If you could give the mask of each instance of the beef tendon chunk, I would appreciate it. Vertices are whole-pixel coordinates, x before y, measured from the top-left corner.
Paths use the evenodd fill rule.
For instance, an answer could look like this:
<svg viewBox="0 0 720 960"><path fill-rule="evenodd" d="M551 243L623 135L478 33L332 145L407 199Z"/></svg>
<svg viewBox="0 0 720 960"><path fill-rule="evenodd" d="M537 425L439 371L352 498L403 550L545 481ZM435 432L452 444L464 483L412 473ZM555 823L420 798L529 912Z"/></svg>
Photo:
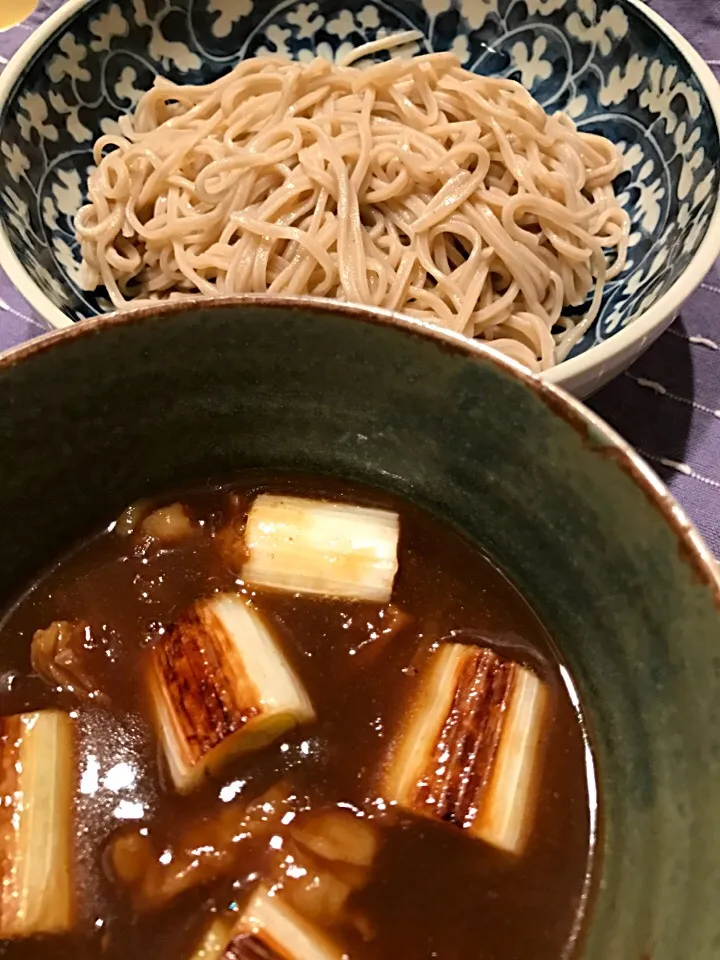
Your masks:
<svg viewBox="0 0 720 960"><path fill-rule="evenodd" d="M107 853L108 868L112 877L128 890L134 907L141 912L162 908L186 891L205 884L236 869L241 858L246 872L262 867L266 858L269 837L282 829L282 818L293 811L300 801L282 781L251 802L238 799L220 807L210 816L184 829L160 851L143 827L123 832L112 840Z"/></svg>
<svg viewBox="0 0 720 960"><path fill-rule="evenodd" d="M143 499L135 502L126 508L118 517L115 523L114 530L115 534L120 537L129 537L136 533L139 528L142 521L152 511L151 501Z"/></svg>
<svg viewBox="0 0 720 960"><path fill-rule="evenodd" d="M377 853L379 843L377 829L374 824L346 809L339 808L302 814L290 827L290 832L294 840L307 850L321 859L333 863L366 869L371 867Z"/></svg>
<svg viewBox="0 0 720 960"><path fill-rule="evenodd" d="M187 508L180 501L152 510L151 501L143 499L132 504L118 517L114 529L117 536L138 539L149 539L164 544L171 544L196 536L202 527L193 520Z"/></svg>
<svg viewBox="0 0 720 960"><path fill-rule="evenodd" d="M186 508L180 502L157 509L144 518L140 525L140 533L162 543L173 543L194 537L198 532L199 526L190 516Z"/></svg>
<svg viewBox="0 0 720 960"><path fill-rule="evenodd" d="M277 855L278 859L276 872L273 876L285 900L306 918L321 925L332 926L355 918L350 912L348 902L351 895L366 885L379 848L378 830L374 823L359 817L348 809L334 808L301 813L289 824L287 837Z"/></svg>
<svg viewBox="0 0 720 960"><path fill-rule="evenodd" d="M87 648L92 642L90 627L82 622L54 621L47 628L36 630L31 645L31 664L34 671L50 684L83 700L89 700L101 704L107 704L109 699L98 687L87 665Z"/></svg>

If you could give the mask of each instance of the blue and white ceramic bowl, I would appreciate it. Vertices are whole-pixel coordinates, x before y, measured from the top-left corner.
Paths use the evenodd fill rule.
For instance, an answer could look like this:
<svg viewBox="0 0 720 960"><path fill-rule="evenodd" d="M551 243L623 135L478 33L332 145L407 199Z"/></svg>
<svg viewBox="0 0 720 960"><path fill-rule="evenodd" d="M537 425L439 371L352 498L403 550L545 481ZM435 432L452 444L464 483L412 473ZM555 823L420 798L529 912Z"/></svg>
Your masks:
<svg viewBox="0 0 720 960"><path fill-rule="evenodd" d="M710 70L687 42L639 0L70 0L21 48L0 81L0 261L26 298L57 328L110 308L106 299L83 292L77 284L79 254L71 221L82 202L94 139L114 129L116 121L162 73L177 82L206 83L228 71L240 58L270 52L301 58L338 56L351 47L391 32L417 28L424 37L417 50L454 50L469 70L520 80L548 110L566 110L582 129L604 133L621 147L626 165L615 186L633 219L628 268L606 289L600 319L567 360L544 376L584 396L621 370L665 328L720 252L720 89Z"/></svg>

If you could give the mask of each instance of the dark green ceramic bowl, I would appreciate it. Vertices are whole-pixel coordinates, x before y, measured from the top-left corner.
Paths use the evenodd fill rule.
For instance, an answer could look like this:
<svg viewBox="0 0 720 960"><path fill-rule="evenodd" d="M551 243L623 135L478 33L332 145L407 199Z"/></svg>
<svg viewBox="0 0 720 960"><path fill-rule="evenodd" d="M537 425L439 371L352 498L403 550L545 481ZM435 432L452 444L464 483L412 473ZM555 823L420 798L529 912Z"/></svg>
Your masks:
<svg viewBox="0 0 720 960"><path fill-rule="evenodd" d="M195 304L94 321L46 337L0 360L0 599L7 599L59 552L140 495L254 466L339 474L399 491L449 519L486 548L527 596L557 641L578 684L591 725L604 805L602 879L590 921L582 960L716 960L720 955L720 583L709 552L659 481L614 434L581 406L471 342L415 324L336 305L249 300Z"/></svg>

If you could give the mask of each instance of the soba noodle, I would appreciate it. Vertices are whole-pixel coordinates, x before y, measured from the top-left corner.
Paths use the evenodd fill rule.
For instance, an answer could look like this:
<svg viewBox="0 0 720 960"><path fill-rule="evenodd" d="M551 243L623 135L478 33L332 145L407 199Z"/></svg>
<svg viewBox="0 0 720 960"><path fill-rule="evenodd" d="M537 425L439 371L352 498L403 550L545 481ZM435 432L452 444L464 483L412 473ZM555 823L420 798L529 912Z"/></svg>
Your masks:
<svg viewBox="0 0 720 960"><path fill-rule="evenodd" d="M152 300L202 295L212 297L247 292L328 297L396 310L487 341L530 368L543 370L563 359L597 316L604 285L624 266L630 224L610 185L621 168L621 156L609 139L579 131L565 114L549 115L518 82L475 75L461 68L453 53L437 53L355 67L350 61L412 38L411 33L358 49L339 66L318 58L306 63L265 56L240 62L227 76L205 86L178 85L161 78L120 123L121 134L102 136L93 147L97 166L88 179L89 202L75 217L83 258L81 281L87 290L104 285L117 308ZM581 307L592 290L592 302L583 316L562 317L564 306Z"/></svg>

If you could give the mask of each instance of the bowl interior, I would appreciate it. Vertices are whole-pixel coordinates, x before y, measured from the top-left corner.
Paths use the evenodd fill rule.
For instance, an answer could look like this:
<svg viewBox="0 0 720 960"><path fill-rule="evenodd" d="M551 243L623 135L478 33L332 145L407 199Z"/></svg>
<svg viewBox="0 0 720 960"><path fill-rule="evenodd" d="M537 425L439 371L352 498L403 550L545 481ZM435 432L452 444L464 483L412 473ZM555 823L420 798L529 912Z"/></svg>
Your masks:
<svg viewBox="0 0 720 960"><path fill-rule="evenodd" d="M502 566L533 605L557 643L579 689L590 727L599 777L603 817L600 844L601 878L581 959L716 960L720 946L720 838L715 823L720 800L720 710L717 693L720 670L717 575L659 483L640 471L596 420L487 352L442 333L432 337L411 321L398 326L363 313L310 305L285 307L249 301L203 305L178 312L95 321L43 339L0 362L0 459L14 468L0 472L0 598L3 602L74 539L111 520L124 505L142 495L252 467L317 471L360 480L401 492L447 519L484 547Z"/></svg>
<svg viewBox="0 0 720 960"><path fill-rule="evenodd" d="M718 197L719 137L713 110L700 80L675 44L635 0L345 0L269 0L90 0L55 28L29 59L14 84L0 115L0 221L29 279L60 312L51 311L56 324L88 317L109 309L107 297L83 292L77 284L79 253L71 220L84 198L95 138L116 131L116 118L130 109L158 73L184 83L206 83L225 73L241 58L271 52L301 58L336 57L354 46L392 32L417 28L424 38L401 53L453 50L469 70L520 80L549 111L565 110L584 130L603 133L621 146L626 165L615 186L633 220L628 266L606 289L599 321L574 349L574 356L607 339L655 303L685 271L705 237Z"/></svg>

